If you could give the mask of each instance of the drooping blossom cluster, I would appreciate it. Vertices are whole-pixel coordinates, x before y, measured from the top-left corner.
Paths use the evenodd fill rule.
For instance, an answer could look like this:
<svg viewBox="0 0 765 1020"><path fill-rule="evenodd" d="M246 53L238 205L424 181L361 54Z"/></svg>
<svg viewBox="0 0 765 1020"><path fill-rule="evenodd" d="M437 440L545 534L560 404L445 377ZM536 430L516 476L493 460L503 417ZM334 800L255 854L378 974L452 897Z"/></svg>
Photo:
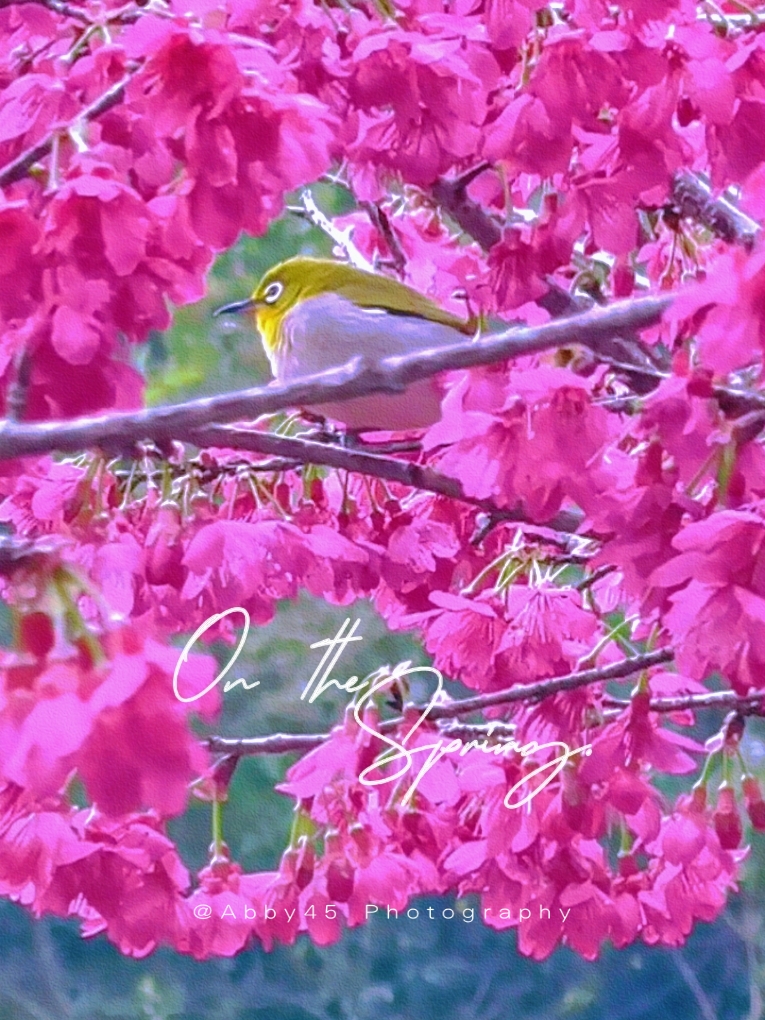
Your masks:
<svg viewBox="0 0 765 1020"><path fill-rule="evenodd" d="M564 943L591 960L606 942L681 945L696 921L717 918L739 879L747 828L765 831L765 801L746 760L745 714L761 712L765 661L765 460L762 447L763 245L680 214L671 185L678 170L707 175L714 190L734 183L741 214L765 216L765 144L760 19L746 5L575 0L542 8L522 0L380 0L337 4L307 0L221 0L55 3L40 1L0 9L0 391L6 416L33 423L141 407L144 383L128 351L171 323L170 307L200 300L213 259L246 232L260 236L284 211L292 191L329 175L356 203L333 227L370 260L458 313L536 324L581 306L656 291L678 295L659 326L586 348L574 334L557 350L443 376L442 416L401 459L416 461L462 492L322 468L270 466L260 454L174 442L4 460L0 477L0 521L18 543L0 551L0 576L13 636L0 658L0 892L36 913L78 918L85 936L102 932L126 954L141 956L164 944L200 959L307 937L324 946L381 910L406 911L424 893L468 897L486 925L517 929L519 951L540 960ZM279 790L295 802L295 824L276 870L246 874L222 839L233 758L213 754L194 717L214 728L222 699L212 655L194 651L177 678L178 640L235 606L261 627L301 591L338 606L368 598L392 630L418 635L435 669L489 700L461 726L413 707L410 685L399 678L349 708L324 741L290 767ZM191 877L165 824L187 809L192 792L210 803L214 836L209 865ZM695 724L712 676L739 700L705 745ZM667 651L614 687L603 672L629 655ZM660 792L660 775L687 777L688 791L673 802ZM209 627L204 639L237 642L231 614ZM586 681L524 693L523 687L590 670ZM433 708L455 707L442 691Z"/></svg>

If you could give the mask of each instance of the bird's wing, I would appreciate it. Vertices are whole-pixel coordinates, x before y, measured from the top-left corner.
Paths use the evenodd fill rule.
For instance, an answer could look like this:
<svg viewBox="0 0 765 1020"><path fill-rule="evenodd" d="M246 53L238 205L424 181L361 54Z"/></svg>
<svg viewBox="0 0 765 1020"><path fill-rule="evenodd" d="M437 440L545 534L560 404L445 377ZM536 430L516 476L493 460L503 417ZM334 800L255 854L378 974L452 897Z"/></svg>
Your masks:
<svg viewBox="0 0 765 1020"><path fill-rule="evenodd" d="M342 296L333 293L320 295L300 302L285 317L283 324L283 342L275 355L275 373L282 381L320 372L344 364L357 355L365 355L376 359L464 342L465 335L449 325L399 313L393 314L384 309L360 307Z"/></svg>

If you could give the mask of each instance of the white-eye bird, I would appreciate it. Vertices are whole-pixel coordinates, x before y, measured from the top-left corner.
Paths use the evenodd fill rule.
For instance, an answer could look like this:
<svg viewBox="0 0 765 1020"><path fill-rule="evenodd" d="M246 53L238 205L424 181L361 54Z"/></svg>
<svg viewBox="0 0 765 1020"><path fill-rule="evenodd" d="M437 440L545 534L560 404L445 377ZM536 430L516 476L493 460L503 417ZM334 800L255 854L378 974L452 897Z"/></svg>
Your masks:
<svg viewBox="0 0 765 1020"><path fill-rule="evenodd" d="M277 264L266 272L249 299L222 306L213 313L251 312L276 380L285 382L343 365L360 353L377 361L389 356L456 344L475 334L476 322L459 318L408 286L393 279L330 260L299 256ZM440 418L440 392L433 378L412 383L401 395L380 393L311 407L307 410L340 422L353 431L402 431L426 428Z"/></svg>

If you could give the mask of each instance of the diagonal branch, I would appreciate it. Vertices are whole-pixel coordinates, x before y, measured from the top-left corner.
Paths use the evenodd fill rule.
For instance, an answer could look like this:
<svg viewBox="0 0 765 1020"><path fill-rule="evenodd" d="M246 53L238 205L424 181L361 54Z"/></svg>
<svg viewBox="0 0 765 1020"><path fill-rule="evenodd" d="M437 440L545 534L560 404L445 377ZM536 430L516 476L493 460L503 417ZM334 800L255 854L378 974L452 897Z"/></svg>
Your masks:
<svg viewBox="0 0 765 1020"><path fill-rule="evenodd" d="M86 25L93 24L92 20L84 10L73 6L63 0L0 0L0 8L26 3L36 3L47 8L55 13L74 19Z"/></svg>
<svg viewBox="0 0 765 1020"><path fill-rule="evenodd" d="M231 449L239 449L271 455L303 464L321 465L376 477L467 503L491 514L499 522L527 522L528 518L521 507L499 507L489 499L480 499L466 495L458 481L425 466L372 452L319 442L230 426L209 425L189 433L189 438L200 447L219 446ZM573 510L561 511L542 526L568 534L575 532L583 520L583 513Z"/></svg>
<svg viewBox="0 0 765 1020"><path fill-rule="evenodd" d="M288 383L273 384L174 405L73 420L21 425L7 421L0 423L0 460L54 451L76 452L95 447L120 453L131 449L137 443L150 438L158 442L186 438L207 424L251 419L290 408L347 400L377 392L399 393L409 384L444 371L474 367L576 343L590 347L598 344L602 338L656 324L671 302L670 296L645 296L532 327L517 328L435 350L414 352L372 363L359 357L340 367Z"/></svg>
<svg viewBox="0 0 765 1020"><path fill-rule="evenodd" d="M352 229L341 230L318 206L309 188L305 189L301 195L302 208L306 218L330 237L336 247L344 251L347 258L351 265L368 272L374 272L374 267L353 242L351 238Z"/></svg>
<svg viewBox="0 0 765 1020"><path fill-rule="evenodd" d="M51 152L56 136L64 127L58 126L43 139L0 169L0 187L4 187L24 178L32 166ZM77 117L76 121L92 121L122 101L126 87L140 67L136 67L120 81L114 84L92 103L83 109Z"/></svg>
<svg viewBox="0 0 765 1020"><path fill-rule="evenodd" d="M453 718L467 713L481 711L488 707L524 701L538 702L554 694L575 689L595 683L622 679L654 666L671 661L675 655L667 648L639 655L627 658L607 666L577 671L563 676L515 686L509 689L464 699L459 701L436 706L429 714L429 718Z"/></svg>
<svg viewBox="0 0 765 1020"><path fill-rule="evenodd" d="M629 658L606 666L577 672L528 684L518 685L502 691L433 705L427 713L428 720L452 719L493 706L521 702L538 702L554 694L592 684L625 678L646 669L672 660L674 654L666 648ZM254 738L234 738L210 737L206 743L212 751L246 755L289 752L308 750L319 745L331 736L327 733L298 735L278 734ZM378 732L385 733L393 731L404 721L401 717L379 723ZM428 706L418 704L417 710L424 712Z"/></svg>
<svg viewBox="0 0 765 1020"><path fill-rule="evenodd" d="M673 191L672 196L682 216L696 220L717 236L730 243L737 243L750 250L760 230L759 224L741 211L724 196L715 197L709 184L692 172L684 170L677 173L673 181Z"/></svg>
<svg viewBox="0 0 765 1020"><path fill-rule="evenodd" d="M455 179L442 178L436 181L431 190L434 201L448 213L465 233L476 241L484 251L489 251L502 237L502 228L500 223L468 196L467 189L469 183L481 173L491 168L490 163L483 163Z"/></svg>

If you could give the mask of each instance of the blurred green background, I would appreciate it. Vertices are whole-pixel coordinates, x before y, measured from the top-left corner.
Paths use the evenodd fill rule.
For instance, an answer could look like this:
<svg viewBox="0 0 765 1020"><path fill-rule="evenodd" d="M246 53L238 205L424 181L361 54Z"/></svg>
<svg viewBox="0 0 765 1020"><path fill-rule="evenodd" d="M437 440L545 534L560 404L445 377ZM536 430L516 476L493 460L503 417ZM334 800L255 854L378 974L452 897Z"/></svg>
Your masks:
<svg viewBox="0 0 765 1020"><path fill-rule="evenodd" d="M760 1020L765 992L762 909L765 884L765 837L758 837L746 866L744 887L715 925L700 925L681 950L652 949L639 944L619 952L606 948L598 961L591 964L563 948L542 964L518 956L513 932L497 933L476 921L426 919L422 907L454 905L449 900L423 900L420 920L388 921L381 917L347 934L337 945L320 950L306 940L268 954L257 948L233 958L198 963L163 949L141 962L124 958L102 938L84 942L75 923L32 919L24 909L0 900L0 1020L133 1020L430 1020L651 1020L664 1016L710 1020ZM330 239L297 216L286 215L261 239L246 238L218 260L210 278L208 299L176 312L173 330L152 337L135 358L148 380L148 398L153 404L237 389L269 378L266 360L242 319L211 319L214 307L248 295L264 269L297 252L331 255ZM346 616L362 619L363 644L346 653L350 675L405 659L426 662L421 649L405 635L389 633L367 604L338 609L302 596L295 604L282 604L272 625L251 631L241 675L260 678L261 686L249 694L238 688L227 696L219 732L237 736L324 729L335 720L338 700L326 695L309 707L298 699L319 657L307 645L335 633ZM237 772L224 821L225 837L246 870L275 868L290 831L291 803L273 790L291 759L271 756L246 760ZM190 869L203 865L210 840L209 807L198 802L170 828ZM312 190L321 208L336 215L349 209L346 193L322 184ZM761 725L748 727L745 754L762 775L765 746ZM721 724L719 714L707 713L704 736Z"/></svg>

